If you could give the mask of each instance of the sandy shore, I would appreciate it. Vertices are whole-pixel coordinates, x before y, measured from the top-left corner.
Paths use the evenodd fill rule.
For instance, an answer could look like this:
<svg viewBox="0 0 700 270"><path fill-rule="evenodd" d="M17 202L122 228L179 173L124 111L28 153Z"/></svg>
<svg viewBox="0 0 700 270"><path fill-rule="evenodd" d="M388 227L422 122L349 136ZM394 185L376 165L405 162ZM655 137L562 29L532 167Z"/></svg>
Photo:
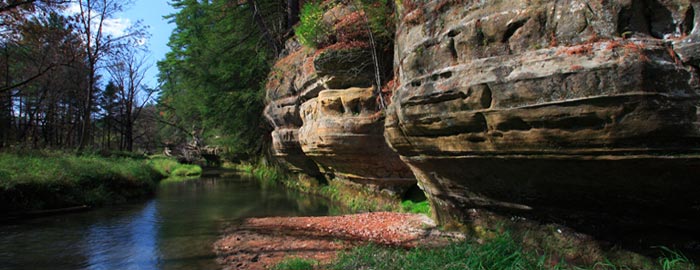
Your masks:
<svg viewBox="0 0 700 270"><path fill-rule="evenodd" d="M225 229L223 237L215 243L214 249L218 256L218 261L226 269L267 269L287 257L299 257L320 261L322 265L330 262L339 252L361 244L372 243L409 248L421 245L441 245L447 242L447 237L436 229L433 221L424 215L400 213L377 212L351 215L323 217L279 217L246 219L237 224L232 224Z"/></svg>

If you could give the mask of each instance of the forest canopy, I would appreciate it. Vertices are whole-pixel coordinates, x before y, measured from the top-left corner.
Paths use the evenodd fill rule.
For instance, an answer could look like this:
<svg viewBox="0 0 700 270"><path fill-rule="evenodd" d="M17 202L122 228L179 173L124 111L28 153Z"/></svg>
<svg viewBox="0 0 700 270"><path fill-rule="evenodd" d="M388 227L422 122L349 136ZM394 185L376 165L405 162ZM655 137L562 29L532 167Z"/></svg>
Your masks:
<svg viewBox="0 0 700 270"><path fill-rule="evenodd" d="M175 25L168 44L171 50L157 65L159 72L159 86L148 86L143 83L146 71L150 68L145 61L149 51L141 41L149 37L146 27L137 22L121 36L111 36L104 31L104 22L129 9L131 1L105 0L30 0L26 1L1 1L0 7L0 149L50 148L72 150L112 150L156 152L167 146L194 142L219 146L231 152L246 155L262 153L266 126L262 118L264 90L262 86L273 60L282 50L284 40L290 35L298 10L288 9L286 5L299 6L295 1L284 2L265 0L233 1L216 0L212 1L178 0L169 2L177 11L163 18Z"/></svg>
<svg viewBox="0 0 700 270"><path fill-rule="evenodd" d="M289 24L285 2L268 0L256 1L235 1L215 0L211 1L179 0L171 3L178 11L166 18L176 25L168 44L171 49L164 60L158 63L161 94L159 101L159 110L166 127L161 131L166 141L176 144L186 140L204 140L208 144L215 144L226 148L227 152L245 156L261 153L264 148L266 124L262 118L264 90L263 85L273 60L280 51L285 38L289 33Z"/></svg>

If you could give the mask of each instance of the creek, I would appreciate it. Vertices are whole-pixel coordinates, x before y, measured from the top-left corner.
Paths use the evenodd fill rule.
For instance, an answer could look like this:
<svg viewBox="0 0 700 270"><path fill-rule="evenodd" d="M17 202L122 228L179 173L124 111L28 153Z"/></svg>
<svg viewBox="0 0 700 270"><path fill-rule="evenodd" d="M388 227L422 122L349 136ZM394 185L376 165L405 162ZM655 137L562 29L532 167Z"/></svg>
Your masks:
<svg viewBox="0 0 700 270"><path fill-rule="evenodd" d="M83 212L28 219L0 222L0 269L200 269L219 269L212 247L226 224L248 217L279 216L311 216L328 215L335 210L325 200L300 194L277 186L261 186L259 182L244 176L235 175L222 177L217 176L177 182L162 181L155 197L142 202L101 208Z"/></svg>

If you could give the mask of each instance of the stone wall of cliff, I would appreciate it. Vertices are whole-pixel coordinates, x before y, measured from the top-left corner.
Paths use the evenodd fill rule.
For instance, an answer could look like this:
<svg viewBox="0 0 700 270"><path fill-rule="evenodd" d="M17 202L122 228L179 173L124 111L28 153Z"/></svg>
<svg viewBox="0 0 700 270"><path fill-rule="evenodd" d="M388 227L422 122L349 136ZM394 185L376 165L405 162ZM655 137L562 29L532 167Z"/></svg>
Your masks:
<svg viewBox="0 0 700 270"><path fill-rule="evenodd" d="M336 31L345 31L349 28L360 28L355 34L334 37L317 49L302 47L293 39L287 43L288 55L279 60L274 67L267 85L267 105L265 114L275 128L272 134L274 154L293 171L305 173L331 181L346 181L378 191L385 191L393 196L401 197L416 181L408 167L386 143L384 137L384 115L380 108L378 98L374 87L375 71L369 43L360 41L368 39L358 19L363 15L346 5L336 5L325 14L325 21Z"/></svg>
<svg viewBox="0 0 700 270"><path fill-rule="evenodd" d="M698 1L454 1L436 0L406 2L397 33L395 66L399 83L387 114L385 135L391 145L411 168L431 200L441 222L469 222L471 209L480 209L560 221L570 224L611 222L659 224L696 229L700 221L699 147L698 110Z"/></svg>
<svg viewBox="0 0 700 270"><path fill-rule="evenodd" d="M700 151L700 132L698 118L700 47L700 2L687 0L616 0L594 1L570 0L548 1L517 0L505 1L440 0L415 1L405 0L397 8L400 15L395 40L394 60L395 86L387 111L377 110L377 96L372 87L372 63L365 45L338 42L317 50L291 46L289 55L279 61L269 78L267 116L274 125L273 139L275 154L299 172L398 190L414 183L414 177L430 199L439 223L469 223L476 208L576 225L613 222L621 224L648 223L689 230L700 227ZM328 12L340 19L353 12L339 8Z"/></svg>

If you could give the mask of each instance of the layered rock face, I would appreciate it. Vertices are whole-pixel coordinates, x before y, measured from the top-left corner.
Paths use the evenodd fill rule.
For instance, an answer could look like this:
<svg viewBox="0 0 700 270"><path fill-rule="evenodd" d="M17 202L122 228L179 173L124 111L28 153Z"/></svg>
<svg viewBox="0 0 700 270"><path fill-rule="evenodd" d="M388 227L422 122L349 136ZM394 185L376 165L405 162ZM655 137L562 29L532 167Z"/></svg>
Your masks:
<svg viewBox="0 0 700 270"><path fill-rule="evenodd" d="M383 130L384 118L382 113L377 111L377 99L372 88L349 88L338 90L325 90L320 92L317 98L312 99L302 104L301 108L304 124L299 131L299 140L303 151L320 165L324 172L331 173L336 177L358 183L374 185L381 189L387 189L400 192L415 184L415 180L409 169L387 145L383 136Z"/></svg>
<svg viewBox="0 0 700 270"><path fill-rule="evenodd" d="M700 170L698 110L698 49L700 45L700 3L685 0L601 1L449 1L405 2L396 42L395 63L399 83L387 113L385 137L411 168L433 203L439 222L467 222L474 208L561 220L572 223L591 221L592 217L629 223L653 221L679 227L694 228L700 224Z"/></svg>
<svg viewBox="0 0 700 270"><path fill-rule="evenodd" d="M276 156L287 163L291 169L308 174L322 176L330 180L337 179L349 181L376 189L383 190L398 196L416 182L409 168L387 144L384 138L384 114L380 111L373 85L375 79L371 52L365 43L351 42L338 39L335 43L326 45L320 50L302 48L291 41L288 48L291 53L279 61L272 70L267 88L268 105L264 113L276 129L272 132L273 150ZM345 6L337 6L326 14L331 25L339 24L338 19L353 16L353 12Z"/></svg>

